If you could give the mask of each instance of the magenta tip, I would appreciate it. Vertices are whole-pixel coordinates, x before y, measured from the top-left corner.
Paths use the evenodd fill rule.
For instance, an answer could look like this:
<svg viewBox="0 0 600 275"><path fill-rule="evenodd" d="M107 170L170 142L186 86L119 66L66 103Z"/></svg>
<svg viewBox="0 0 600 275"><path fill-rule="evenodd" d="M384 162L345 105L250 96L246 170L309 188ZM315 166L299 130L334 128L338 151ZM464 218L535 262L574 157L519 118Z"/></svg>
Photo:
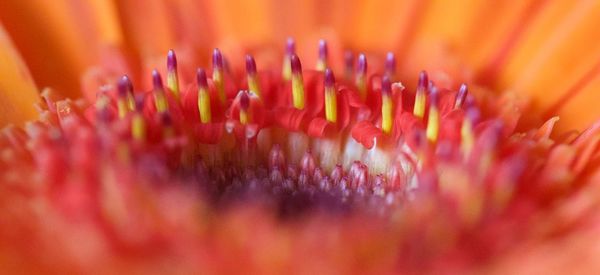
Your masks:
<svg viewBox="0 0 600 275"><path fill-rule="evenodd" d="M367 70L367 60L365 55L361 53L358 57L357 70L357 74L363 75L366 74Z"/></svg>
<svg viewBox="0 0 600 275"><path fill-rule="evenodd" d="M295 54L295 43L294 39L290 37L290 38L287 39L286 46L286 54L292 56L290 55Z"/></svg>
<svg viewBox="0 0 600 275"><path fill-rule="evenodd" d="M160 74L155 68L152 72L152 78L154 89L164 89L162 79Z"/></svg>
<svg viewBox="0 0 600 275"><path fill-rule="evenodd" d="M118 82L118 92L119 96L126 96L128 93L133 92L133 87L131 82L127 75L125 75L121 77L121 78Z"/></svg>
<svg viewBox="0 0 600 275"><path fill-rule="evenodd" d="M428 76L426 71L421 71L419 75L418 85L418 89L420 89L424 90L428 87L429 83Z"/></svg>
<svg viewBox="0 0 600 275"><path fill-rule="evenodd" d="M381 86L381 90L382 94L389 95L391 94L391 82L389 76L385 75L382 77Z"/></svg>
<svg viewBox="0 0 600 275"><path fill-rule="evenodd" d="M252 75L256 74L257 70L256 68L256 64L254 58L250 55L246 55L246 68L247 74Z"/></svg>
<svg viewBox="0 0 600 275"><path fill-rule="evenodd" d="M297 55L293 54L292 54L290 58L291 68L293 74L301 74L302 72L302 70L301 63Z"/></svg>
<svg viewBox="0 0 600 275"><path fill-rule="evenodd" d="M223 58L222 54L218 48L215 48L213 51L212 59L213 65L213 69L223 69Z"/></svg>
<svg viewBox="0 0 600 275"><path fill-rule="evenodd" d="M385 68L387 73L393 74L395 71L396 65L396 61L394 53L390 52L388 52L386 56Z"/></svg>
<svg viewBox="0 0 600 275"><path fill-rule="evenodd" d="M247 92L246 91L242 91L240 95L240 108L244 110L246 110L249 108L250 104L250 99Z"/></svg>
<svg viewBox="0 0 600 275"><path fill-rule="evenodd" d="M335 78L332 70L328 68L326 68L324 74L324 83L325 87L333 87L335 84Z"/></svg>
<svg viewBox="0 0 600 275"><path fill-rule="evenodd" d="M168 52L167 57L167 70L170 71L175 71L177 68L177 62L176 55L174 51L175 50L170 49Z"/></svg>
<svg viewBox="0 0 600 275"><path fill-rule="evenodd" d="M207 88L208 86L207 82L207 78L205 70L201 68L198 68L197 71L196 77L197 79L197 83L199 88Z"/></svg>
<svg viewBox="0 0 600 275"><path fill-rule="evenodd" d="M319 58L323 60L327 59L328 53L328 48L327 43L324 39L320 39L322 40L319 40Z"/></svg>
<svg viewBox="0 0 600 275"><path fill-rule="evenodd" d="M429 97L430 106L437 106L439 101L439 98L438 89L436 86L432 85L430 90Z"/></svg>

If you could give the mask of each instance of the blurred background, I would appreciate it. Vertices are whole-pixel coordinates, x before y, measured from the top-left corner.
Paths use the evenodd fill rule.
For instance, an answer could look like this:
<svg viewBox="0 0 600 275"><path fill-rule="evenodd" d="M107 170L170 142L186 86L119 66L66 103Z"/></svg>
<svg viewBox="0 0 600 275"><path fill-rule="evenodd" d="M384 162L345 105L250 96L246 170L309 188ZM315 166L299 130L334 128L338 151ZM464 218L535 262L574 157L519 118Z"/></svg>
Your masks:
<svg viewBox="0 0 600 275"><path fill-rule="evenodd" d="M318 38L328 39L333 57L339 59L344 49L369 53L375 65L389 50L397 55L399 78L414 81L419 70L443 71L458 82L465 81L503 92L508 90L533 97L532 105L545 119L556 112L562 115L562 123L580 128L588 125L600 115L590 103L600 101L600 95L594 91L599 88L600 50L593 37L599 37L600 1L548 1L540 0L506 1L468 0L453 1L433 0L429 1L289 0L223 0L219 1L201 0L56 0L7 0L0 3L0 21L23 59L38 87L52 86L67 96L77 96L82 75L93 65L114 62L112 51L124 52L134 76L146 75L150 67L163 66L165 53L172 48L196 66L206 66L212 47L219 47L234 61L248 51L258 56L259 66L265 67L276 60L268 55L282 52L286 37L296 38L300 57L309 60L316 55Z"/></svg>

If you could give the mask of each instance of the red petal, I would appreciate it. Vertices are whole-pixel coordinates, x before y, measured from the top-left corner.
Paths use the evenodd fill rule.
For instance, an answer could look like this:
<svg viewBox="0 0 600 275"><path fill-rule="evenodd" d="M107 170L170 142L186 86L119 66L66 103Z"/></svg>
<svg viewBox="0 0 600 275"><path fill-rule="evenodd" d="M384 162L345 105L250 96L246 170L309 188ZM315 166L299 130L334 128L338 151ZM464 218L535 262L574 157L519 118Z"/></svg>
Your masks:
<svg viewBox="0 0 600 275"><path fill-rule="evenodd" d="M193 132L195 137L200 143L215 144L219 143L223 134L224 127L224 123L209 123L203 124L199 123L199 124L194 125Z"/></svg>
<svg viewBox="0 0 600 275"><path fill-rule="evenodd" d="M365 121L361 121L356 124L352 129L351 133L352 137L364 146L369 149L373 148L375 141L375 139L383 135L380 129L376 127L371 122Z"/></svg>

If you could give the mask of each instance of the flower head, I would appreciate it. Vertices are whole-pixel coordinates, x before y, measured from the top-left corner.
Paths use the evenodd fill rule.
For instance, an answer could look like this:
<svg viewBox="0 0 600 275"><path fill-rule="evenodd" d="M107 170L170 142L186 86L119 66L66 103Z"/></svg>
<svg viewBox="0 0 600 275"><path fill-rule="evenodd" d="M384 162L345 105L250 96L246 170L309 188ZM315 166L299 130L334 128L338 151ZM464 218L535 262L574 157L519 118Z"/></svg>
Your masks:
<svg viewBox="0 0 600 275"><path fill-rule="evenodd" d="M308 55L302 46L309 37L288 38L279 50L270 47L267 33L248 25L248 31L264 40L222 37L220 48L208 49L210 43L194 37L189 28L195 2L180 1L169 9L156 8L172 4L150 0L146 21L157 31L149 38L131 14L134 0L115 4L99 4L90 11L100 17L118 10L124 27L118 35L100 35L111 42L95 65L82 73L81 91L68 81L52 80L58 90L45 89L37 106L39 117L19 126L6 126L0 136L0 222L7 225L0 230L0 261L11 269L33 272L126 272L237 273L241 270L259 273L345 273L496 272L510 264L547 272L537 261L562 259L565 268L577 263L575 255L588 253L583 244L596 226L599 123L578 134L555 130L558 118L543 113L555 109L574 119L568 103L548 104L533 91L531 104L509 91L498 92L513 82L516 91L545 87L537 73L545 72L544 52L524 66L523 77L511 75L521 60L508 57L522 55L535 45L507 21L493 22L488 39L502 42L500 51L482 45L481 50L439 49L471 41L456 42L465 26L430 26L437 9L416 3L397 5L413 16L392 19L421 18L418 26L396 21L406 28L382 33L381 41L319 39ZM592 3L574 4L570 13L562 12L566 2L540 4L534 1L508 9L474 5L470 11L451 11L477 18L479 13L537 17L525 28L536 29L554 12L567 13L564 25L540 48L565 59L568 55L554 39L579 36L569 30L592 31L585 28L592 20L567 17L591 13ZM593 69L586 65L568 79L577 95L587 97L584 86L594 85ZM11 54L6 73L24 68L17 55ZM372 44L389 46L403 36L413 43L388 50ZM177 16L155 13L154 9L183 15L171 30L167 22ZM29 79L6 87L23 90L34 89ZM360 24L356 38L369 33L371 27ZM459 55L472 70L457 65L454 60ZM562 257L557 246L565 246L571 254ZM447 38L443 44L429 40L437 35ZM44 81L39 68L33 73L36 81ZM63 95L83 95L85 99L67 99ZM213 3L219 11L229 2ZM214 30L223 31L225 17ZM159 62L155 54L166 45ZM17 44L29 41L17 36ZM248 12L258 12L253 4Z"/></svg>

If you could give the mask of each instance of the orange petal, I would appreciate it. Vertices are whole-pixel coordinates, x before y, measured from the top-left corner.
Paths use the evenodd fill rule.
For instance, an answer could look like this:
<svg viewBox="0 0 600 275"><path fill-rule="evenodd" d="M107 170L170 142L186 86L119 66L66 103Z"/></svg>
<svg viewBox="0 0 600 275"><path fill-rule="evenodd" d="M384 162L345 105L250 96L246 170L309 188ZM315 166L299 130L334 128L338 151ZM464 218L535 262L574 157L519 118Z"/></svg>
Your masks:
<svg viewBox="0 0 600 275"><path fill-rule="evenodd" d="M512 89L518 92L524 92L533 97L533 103L536 108L543 111L563 99L565 92L581 94L570 90L570 88L592 70L600 58L600 49L595 44L590 42L590 37L600 37L600 30L597 19L600 15L600 2L591 0L589 1L558 1L549 3L543 10L527 32L525 39L517 45L518 49L511 57L505 68L499 76L499 88L504 89Z"/></svg>
<svg viewBox="0 0 600 275"><path fill-rule="evenodd" d="M0 75L2 76L0 79L0 128L10 123L20 124L25 121L34 118L37 114L34 108L34 103L39 99L37 90L26 67L5 32L4 28L0 24Z"/></svg>
<svg viewBox="0 0 600 275"><path fill-rule="evenodd" d="M106 38L114 41L118 38L113 26L106 25L108 21L101 16L96 18L97 13L108 14L95 9L98 5L91 7L84 2L72 1L52 1L36 0L28 1L8 0L0 10L0 16L8 32L22 55L36 82L40 86L50 86L55 88L64 95L74 97L79 96L79 76L87 66L96 61L97 55L97 48L102 40L99 29L105 30ZM101 20L102 24L98 25L94 23L96 19Z"/></svg>

